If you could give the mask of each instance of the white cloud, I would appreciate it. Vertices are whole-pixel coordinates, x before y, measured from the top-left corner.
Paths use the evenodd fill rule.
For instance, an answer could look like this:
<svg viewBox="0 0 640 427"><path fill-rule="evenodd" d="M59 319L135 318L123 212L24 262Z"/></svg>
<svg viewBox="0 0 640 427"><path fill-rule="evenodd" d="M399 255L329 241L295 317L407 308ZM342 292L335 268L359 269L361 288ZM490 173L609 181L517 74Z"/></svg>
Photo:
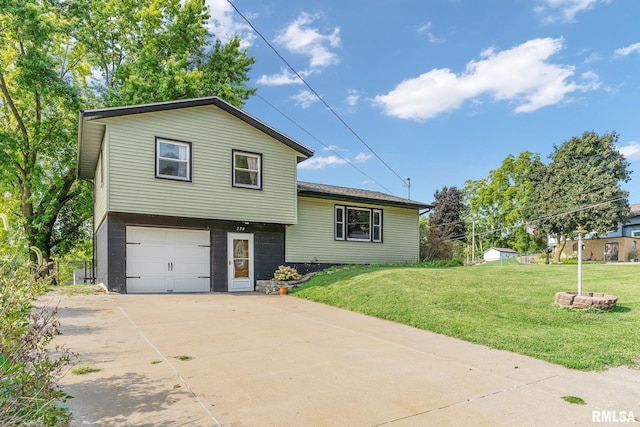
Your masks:
<svg viewBox="0 0 640 427"><path fill-rule="evenodd" d="M633 161L640 160L640 143L634 141L630 141L626 146L618 147L619 151L623 154L628 161Z"/></svg>
<svg viewBox="0 0 640 427"><path fill-rule="evenodd" d="M419 27L418 28L418 33L422 33L426 34L429 41L429 43L444 43L444 40L443 40L435 35L432 31L429 31L433 28L433 24L430 22L426 22Z"/></svg>
<svg viewBox="0 0 640 427"><path fill-rule="evenodd" d="M372 155L370 154L365 153L361 152L354 158L354 162L357 163L363 163L367 161L372 158Z"/></svg>
<svg viewBox="0 0 640 427"><path fill-rule="evenodd" d="M578 13L592 9L597 3L609 3L611 0L543 0L543 4L535 8L535 11L542 14L549 12L551 14L546 17L547 21L552 22L556 21L559 17L555 14L559 14L561 19L566 22L572 22Z"/></svg>
<svg viewBox="0 0 640 427"><path fill-rule="evenodd" d="M432 22L426 22L417 29L417 32L426 34L430 43L443 43L444 41L435 35L431 30L433 26Z"/></svg>
<svg viewBox="0 0 640 427"><path fill-rule="evenodd" d="M615 49L614 53L619 56L626 56L632 53L640 53L640 42L628 46L623 48Z"/></svg>
<svg viewBox="0 0 640 427"><path fill-rule="evenodd" d="M339 147L335 145L330 145L322 148L322 151L325 152L330 151L334 152L339 149Z"/></svg>
<svg viewBox="0 0 640 427"><path fill-rule="evenodd" d="M322 35L318 29L309 27L314 22L322 16L317 14L312 15L302 12L293 22L276 37L275 42L285 47L292 53L304 55L310 57L310 67L315 68L322 68L339 62L337 55L329 49L341 46L341 40L339 35L340 29L336 27L330 34Z"/></svg>
<svg viewBox="0 0 640 427"><path fill-rule="evenodd" d="M374 156L361 152L350 161L340 155L334 155L313 157L301 163L297 166L301 169L316 170L352 163L363 163L369 160ZM326 152L331 151L335 153L337 151L345 151L334 145L331 145L322 149L322 152Z"/></svg>
<svg viewBox="0 0 640 427"><path fill-rule="evenodd" d="M276 86L294 84L302 84L303 82L292 72L287 69L282 69L279 74L274 74L269 76L265 75L260 76L257 81L258 84L268 86Z"/></svg>
<svg viewBox="0 0 640 427"><path fill-rule="evenodd" d="M238 17L233 8L226 0L206 0L206 3L210 10L211 17L209 23L209 28L214 34L218 38L224 43L228 41L236 34L240 35L241 39L241 47L244 48L252 45L256 37L255 33L245 21ZM250 18L253 16L246 15Z"/></svg>
<svg viewBox="0 0 640 427"><path fill-rule="evenodd" d="M360 99L360 92L354 89L350 89L347 96L346 101L349 106L356 106Z"/></svg>
<svg viewBox="0 0 640 427"><path fill-rule="evenodd" d="M467 99L476 102L478 96L489 95L496 101L508 101L515 104L514 112L529 112L563 101L567 94L578 91L596 90L599 86L598 76L590 72L581 75L585 82L581 84L568 80L574 75L574 66L553 64L548 59L563 48L563 39L544 38L531 40L513 48L499 52L492 48L487 49L482 52L479 60L473 60L468 63L464 72L457 75L447 68L431 70L417 77L403 81L387 94L375 96L374 102L383 107L388 115L406 119L423 120L429 119L447 111L458 109Z"/></svg>
<svg viewBox="0 0 640 427"><path fill-rule="evenodd" d="M289 52L309 57L309 69L297 71L303 78L319 72L326 67L340 62L337 56L331 49L340 46L341 42L339 35L340 29L336 27L331 34L322 35L319 30L309 26L322 16L318 14L313 15L303 12L290 24L276 36L275 43L285 47ZM263 74L258 80L258 84L273 86L302 83L293 72L283 68L280 73L268 76Z"/></svg>
<svg viewBox="0 0 640 427"><path fill-rule="evenodd" d="M348 163L346 160L336 156L327 156L325 157L313 157L300 163L298 166L299 169L304 169L315 170L322 169L327 167L339 165Z"/></svg>
<svg viewBox="0 0 640 427"><path fill-rule="evenodd" d="M301 106L301 108L305 109L311 106L315 102L319 99L311 92L307 90L301 90L295 95L290 96L291 99L295 100L297 104Z"/></svg>

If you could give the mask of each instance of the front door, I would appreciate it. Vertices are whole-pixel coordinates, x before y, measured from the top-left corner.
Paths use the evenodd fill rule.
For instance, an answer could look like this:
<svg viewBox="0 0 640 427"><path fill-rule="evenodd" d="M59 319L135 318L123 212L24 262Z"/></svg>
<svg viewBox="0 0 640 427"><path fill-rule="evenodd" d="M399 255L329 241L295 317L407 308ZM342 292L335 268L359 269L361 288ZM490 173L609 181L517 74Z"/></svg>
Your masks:
<svg viewBox="0 0 640 427"><path fill-rule="evenodd" d="M228 233L228 292L253 291L254 289L253 234L247 233Z"/></svg>

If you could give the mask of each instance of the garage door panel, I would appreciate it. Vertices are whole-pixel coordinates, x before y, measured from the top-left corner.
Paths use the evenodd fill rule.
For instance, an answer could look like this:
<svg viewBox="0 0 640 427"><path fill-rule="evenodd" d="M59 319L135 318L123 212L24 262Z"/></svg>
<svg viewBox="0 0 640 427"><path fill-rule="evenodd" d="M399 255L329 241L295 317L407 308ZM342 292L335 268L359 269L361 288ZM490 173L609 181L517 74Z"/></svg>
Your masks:
<svg viewBox="0 0 640 427"><path fill-rule="evenodd" d="M127 227L127 241L139 243L143 241L147 243L155 244L156 243L163 243L167 241L169 232L168 229L157 228L149 227Z"/></svg>
<svg viewBox="0 0 640 427"><path fill-rule="evenodd" d="M127 292L132 293L153 293L166 292L167 290L166 278L162 276L156 277L148 276L144 278L127 278Z"/></svg>
<svg viewBox="0 0 640 427"><path fill-rule="evenodd" d="M191 230L130 226L127 229L127 263L126 267L127 277L127 291L133 293L158 292L208 292L210 288L210 234L208 230Z"/></svg>
<svg viewBox="0 0 640 427"><path fill-rule="evenodd" d="M186 262L174 263L172 272L175 274L178 274L182 276L210 276L210 271L209 266L201 262Z"/></svg>
<svg viewBox="0 0 640 427"><path fill-rule="evenodd" d="M210 281L207 274L207 277L205 278L183 277L185 278L176 277L173 282L172 287L173 292L202 292L204 287L208 292Z"/></svg>
<svg viewBox="0 0 640 427"><path fill-rule="evenodd" d="M209 245L210 241L208 232L204 232L201 230L172 230L172 239L174 244L179 245Z"/></svg>
<svg viewBox="0 0 640 427"><path fill-rule="evenodd" d="M144 260L140 260L133 263L127 263L127 271L126 273L127 277L136 276L162 276L169 272L168 263L162 261Z"/></svg>

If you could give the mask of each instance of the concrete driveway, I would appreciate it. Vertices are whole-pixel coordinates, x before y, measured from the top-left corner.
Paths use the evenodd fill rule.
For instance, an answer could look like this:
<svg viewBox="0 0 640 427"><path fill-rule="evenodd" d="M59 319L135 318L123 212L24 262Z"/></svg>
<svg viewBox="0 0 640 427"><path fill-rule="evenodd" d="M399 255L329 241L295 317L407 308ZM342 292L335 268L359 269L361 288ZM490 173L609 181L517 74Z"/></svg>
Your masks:
<svg viewBox="0 0 640 427"><path fill-rule="evenodd" d="M80 354L75 365L89 365L101 371L84 375L65 374L60 385L75 398L67 402L77 426L381 426L515 426L590 426L594 420L619 420L631 413L640 418L640 371L621 367L603 372L578 372L516 354L500 351L289 296L246 294L156 295L103 295L63 296L49 293L42 302L59 305L62 335L54 340ZM580 396L588 405L568 404L561 396ZM179 356L189 356L191 360L180 360Z"/></svg>

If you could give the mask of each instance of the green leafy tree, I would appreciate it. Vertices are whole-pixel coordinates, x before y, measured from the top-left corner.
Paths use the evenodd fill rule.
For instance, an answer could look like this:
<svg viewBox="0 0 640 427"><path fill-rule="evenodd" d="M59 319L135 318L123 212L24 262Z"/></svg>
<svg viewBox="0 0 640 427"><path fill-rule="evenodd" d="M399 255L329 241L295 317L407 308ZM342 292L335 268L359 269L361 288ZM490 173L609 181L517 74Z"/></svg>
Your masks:
<svg viewBox="0 0 640 427"><path fill-rule="evenodd" d="M207 25L210 15L204 0L76 0L73 9L78 17L77 37L86 47L91 66L97 69L102 78L95 84L103 104L109 106L126 105L216 95L240 108L257 89L246 87L249 70L255 59L246 50L241 48L241 39L237 36L224 44L208 31Z"/></svg>
<svg viewBox="0 0 640 427"><path fill-rule="evenodd" d="M428 225L425 227L421 222L421 230L425 228L423 237L421 240L421 259L431 261L431 260L452 259L461 256L462 243L465 239L466 231L465 223L463 217L463 213L465 209L464 200L464 194L454 186L450 187L443 186L442 190L436 190L434 197L433 207L428 219Z"/></svg>
<svg viewBox="0 0 640 427"><path fill-rule="evenodd" d="M78 109L85 108L152 102L217 95L239 107L257 90L246 86L248 72L254 60L241 45L239 36L223 45L208 29L209 11L203 0L47 0L0 0L0 193L18 201L15 223L23 227L28 246L38 247L46 258L64 254L89 233L92 201L91 184L76 180L76 152Z"/></svg>
<svg viewBox="0 0 640 427"><path fill-rule="evenodd" d="M506 247L521 251L540 249L546 244L541 235L535 236L527 233L524 223L523 209L531 191L530 173L542 165L539 155L526 151L521 153L516 157L512 155L507 156L498 168L490 171L488 177L478 180L470 180L465 183L465 189L466 199L469 206L467 217L467 222L475 222L474 227L476 235L476 240L481 249L488 247Z"/></svg>
<svg viewBox="0 0 640 427"><path fill-rule="evenodd" d="M29 245L39 248L48 260L54 250L65 251L82 232L82 226L91 215L90 190L86 184L76 180L75 149L77 111L80 107L81 84L90 71L88 67L80 66L81 53L74 44L71 34L72 30L62 14L62 5L51 2L23 1L0 1L0 122L0 189L4 195L18 199L20 204L18 213Z"/></svg>
<svg viewBox="0 0 640 427"><path fill-rule="evenodd" d="M583 133L582 137L574 137L559 146L554 146L554 151L550 156L551 162L546 165L540 165L531 172L532 188L525 207L524 214L541 232L557 236L558 247L554 256L557 263L567 239L575 237L577 229L581 226L585 231L601 235L617 228L629 216L628 192L621 189L621 183L630 181L629 164L615 146L619 136L615 132L599 135L592 131Z"/></svg>

